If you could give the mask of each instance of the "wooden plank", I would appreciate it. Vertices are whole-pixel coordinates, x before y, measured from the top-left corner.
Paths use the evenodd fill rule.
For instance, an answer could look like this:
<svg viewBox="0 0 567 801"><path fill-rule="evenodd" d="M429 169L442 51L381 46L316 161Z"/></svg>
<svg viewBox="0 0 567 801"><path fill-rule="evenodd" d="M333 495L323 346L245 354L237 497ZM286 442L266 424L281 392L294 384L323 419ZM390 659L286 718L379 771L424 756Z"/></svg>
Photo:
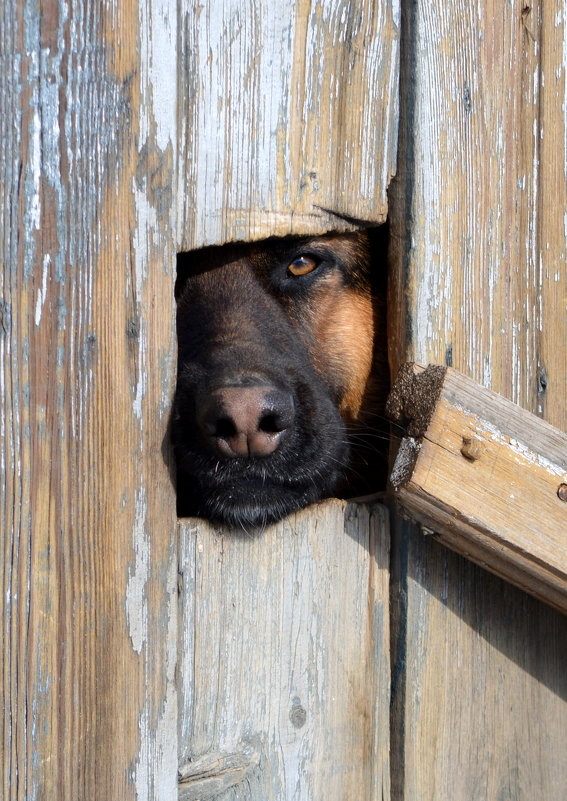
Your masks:
<svg viewBox="0 0 567 801"><path fill-rule="evenodd" d="M388 561L389 545L387 512L382 506L348 505L340 501L329 501L298 513L262 534L220 532L195 520L180 524L180 761L181 767L180 800L217 798L262 801L323 801L330 798L353 798L376 801L389 798L389 617Z"/></svg>
<svg viewBox="0 0 567 801"><path fill-rule="evenodd" d="M567 617L441 546L430 537L415 536L414 527L394 517L397 533L393 558L394 599L399 603L394 632L393 674L392 763L396 765L392 777L392 797L425 801L492 801L498 799L525 801L538 798L563 801L567 784L565 733L567 725L567 672L564 667L567 650Z"/></svg>
<svg viewBox="0 0 567 801"><path fill-rule="evenodd" d="M567 360L564 347L566 270L564 220L566 210L565 155L565 11L562 3L447 2L405 3L402 15L399 169L389 191L391 280L389 310L390 360L394 373L406 361L450 365L567 432ZM567 782L564 740L566 631L560 617L553 611L446 550L394 517L392 596L400 601L392 620L400 656L394 667L395 700L392 717L393 753L392 793L396 799L506 799L528 801L536 797L562 801Z"/></svg>
<svg viewBox="0 0 567 801"><path fill-rule="evenodd" d="M162 45L175 46L175 3L105 2L93 5L61 0L40 4L8 1L2 4L0 117L3 178L0 187L0 406L0 529L3 535L2 574L2 770L0 796L7 801L169 799L176 793L176 705L174 681L176 633L175 499L162 451L175 372L173 190L175 142L175 96L156 93L161 86L174 83Z"/></svg>
<svg viewBox="0 0 567 801"><path fill-rule="evenodd" d="M567 267L564 219L567 207L565 88L565 13L562 3L496 3L486 0L470 8L463 0L449 4L437 1L407 9L404 19L405 43L402 71L399 169L390 193L391 251L393 270L389 307L390 357L394 375L404 361L449 365L544 418L557 428L567 431L567 375L565 295Z"/></svg>
<svg viewBox="0 0 567 801"><path fill-rule="evenodd" d="M539 261L539 292L537 297L540 319L536 332L538 359L537 388L537 403L532 408L555 426L567 432L567 316L565 312L567 305L567 41L567 10L560 0L542 8L533 7L529 22L535 29L540 48L540 104L539 127L537 236L535 244Z"/></svg>
<svg viewBox="0 0 567 801"><path fill-rule="evenodd" d="M408 364L401 370L388 402L388 410L398 422L407 426L411 436L403 439L392 473L392 482L398 502L445 544L567 613L567 436L544 421L453 370Z"/></svg>
<svg viewBox="0 0 567 801"><path fill-rule="evenodd" d="M399 0L351 2L347 0L282 0L276 4L268 0L253 3L185 0L181 5L181 51L184 55L180 79L181 152L180 157L180 214L183 250L234 240L250 240L276 235L317 233L350 227L346 217L374 223L385 221L387 206L386 190L395 168L397 131Z"/></svg>

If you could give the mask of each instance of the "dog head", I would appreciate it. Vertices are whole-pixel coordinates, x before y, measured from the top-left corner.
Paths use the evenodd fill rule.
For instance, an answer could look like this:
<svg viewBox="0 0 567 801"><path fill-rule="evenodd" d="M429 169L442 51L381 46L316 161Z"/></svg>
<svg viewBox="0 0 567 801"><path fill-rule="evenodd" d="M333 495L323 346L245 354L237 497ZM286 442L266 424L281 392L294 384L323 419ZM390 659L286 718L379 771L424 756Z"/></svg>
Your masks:
<svg viewBox="0 0 567 801"><path fill-rule="evenodd" d="M271 240L254 244L208 248L185 257L188 261L178 280L178 330L179 352L178 378L173 417L173 436L178 472L178 506L180 514L200 516L233 526L252 527L264 525L337 491L348 470L351 454L347 429L358 421L366 406L372 369L375 316L369 271L369 244L365 233Z"/></svg>

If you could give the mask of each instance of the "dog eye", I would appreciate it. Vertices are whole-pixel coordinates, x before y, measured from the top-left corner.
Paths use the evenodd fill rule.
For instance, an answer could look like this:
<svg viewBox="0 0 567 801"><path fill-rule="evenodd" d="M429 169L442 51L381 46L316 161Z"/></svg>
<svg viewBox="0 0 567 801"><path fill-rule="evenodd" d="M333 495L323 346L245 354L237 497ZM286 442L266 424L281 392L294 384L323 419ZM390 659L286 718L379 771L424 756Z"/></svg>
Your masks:
<svg viewBox="0 0 567 801"><path fill-rule="evenodd" d="M288 266L288 271L294 276L302 276L313 272L319 265L319 261L314 257L306 255L302 255L294 259Z"/></svg>

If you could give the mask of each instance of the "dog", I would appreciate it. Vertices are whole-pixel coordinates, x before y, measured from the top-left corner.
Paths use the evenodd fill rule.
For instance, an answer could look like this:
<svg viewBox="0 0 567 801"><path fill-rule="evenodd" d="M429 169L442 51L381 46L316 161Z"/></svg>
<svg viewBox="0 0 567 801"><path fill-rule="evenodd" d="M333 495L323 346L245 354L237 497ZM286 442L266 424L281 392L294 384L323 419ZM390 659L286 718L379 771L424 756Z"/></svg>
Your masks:
<svg viewBox="0 0 567 801"><path fill-rule="evenodd" d="M178 377L173 410L172 430L177 473L178 515L203 517L214 522L247 530L267 525L325 497L375 491L384 480L384 449L375 446L388 437L384 429L377 431L387 392L387 369L384 344L383 293L371 274L371 241L366 231L312 237L269 239L262 242L212 247L179 256L177 286Z"/></svg>

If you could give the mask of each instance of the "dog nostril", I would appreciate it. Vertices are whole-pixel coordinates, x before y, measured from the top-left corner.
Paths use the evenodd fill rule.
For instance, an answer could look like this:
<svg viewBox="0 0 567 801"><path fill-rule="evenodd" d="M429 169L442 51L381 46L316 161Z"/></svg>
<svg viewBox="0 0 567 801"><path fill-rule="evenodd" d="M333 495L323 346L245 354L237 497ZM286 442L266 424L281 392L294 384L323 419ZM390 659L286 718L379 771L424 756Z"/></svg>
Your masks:
<svg viewBox="0 0 567 801"><path fill-rule="evenodd" d="M291 393L276 390L267 393L264 399L263 407L258 424L258 429L267 433L280 433L292 427L294 422L295 412L293 397Z"/></svg>
<svg viewBox="0 0 567 801"><path fill-rule="evenodd" d="M228 438L236 436L238 432L236 427L232 419L228 417L224 418L220 418L208 425L209 432L213 437Z"/></svg>
<svg viewBox="0 0 567 801"><path fill-rule="evenodd" d="M288 426L284 423L281 422L279 416L273 413L262 415L258 425L258 430L267 433L279 433L285 430Z"/></svg>

